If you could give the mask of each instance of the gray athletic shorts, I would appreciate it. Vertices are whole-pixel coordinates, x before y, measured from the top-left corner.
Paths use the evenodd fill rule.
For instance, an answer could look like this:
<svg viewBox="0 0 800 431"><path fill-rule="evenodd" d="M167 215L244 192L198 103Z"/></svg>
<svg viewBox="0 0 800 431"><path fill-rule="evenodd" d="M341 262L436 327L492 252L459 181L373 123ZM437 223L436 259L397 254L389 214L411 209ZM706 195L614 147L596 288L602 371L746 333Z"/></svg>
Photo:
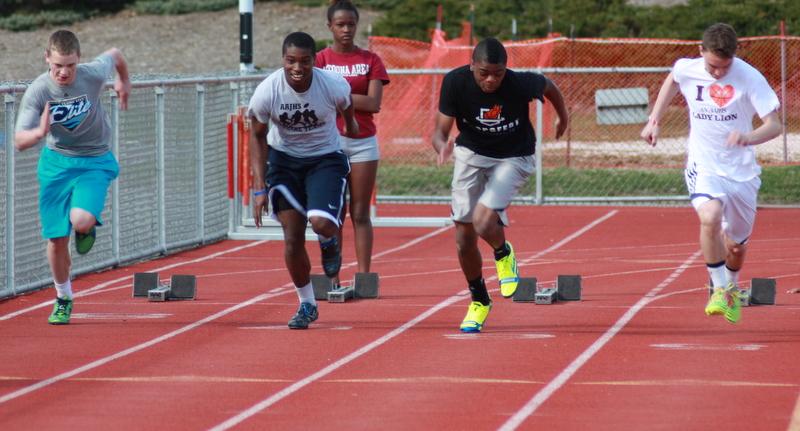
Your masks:
<svg viewBox="0 0 800 431"><path fill-rule="evenodd" d="M367 137L358 139L340 136L340 142L343 152L347 155L350 162L355 163L379 160L380 156L379 152L379 148L376 136Z"/></svg>
<svg viewBox="0 0 800 431"><path fill-rule="evenodd" d="M455 163L452 185L452 219L457 222L471 223L474 209L477 202L497 212L502 223L507 226L509 222L505 211L519 190L534 171L534 161L533 156L528 156L505 158L500 159L479 155L462 146L456 146L453 152Z"/></svg>

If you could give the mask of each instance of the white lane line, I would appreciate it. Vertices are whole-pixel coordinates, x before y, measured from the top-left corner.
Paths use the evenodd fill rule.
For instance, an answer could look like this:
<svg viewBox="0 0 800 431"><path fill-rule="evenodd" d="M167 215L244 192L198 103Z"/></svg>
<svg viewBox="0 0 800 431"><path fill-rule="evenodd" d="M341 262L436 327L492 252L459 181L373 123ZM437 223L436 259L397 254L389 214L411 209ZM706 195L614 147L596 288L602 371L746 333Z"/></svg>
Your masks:
<svg viewBox="0 0 800 431"><path fill-rule="evenodd" d="M132 320L149 319L163 319L172 316L172 314L164 313L73 313L70 318L75 319L100 320L124 320L128 319Z"/></svg>
<svg viewBox="0 0 800 431"><path fill-rule="evenodd" d="M800 431L800 393L799 393L792 415L791 421L786 431Z"/></svg>
<svg viewBox="0 0 800 431"><path fill-rule="evenodd" d="M499 428L499 430L506 431L514 430L518 427L529 417L554 393L559 389L587 362L606 344L631 321L635 315L649 303L658 298L658 294L675 280L681 274L702 254L699 250L694 253L657 286L650 291L635 304L631 307L607 331L574 360L552 380L537 393L520 409Z"/></svg>
<svg viewBox="0 0 800 431"><path fill-rule="evenodd" d="M82 366L17 390L6 395L0 396L0 404L4 403L29 393L95 368L99 367L114 360L124 357L172 338L245 307L262 300L269 299L270 295L266 294L262 294L195 322L163 335L145 342L97 360Z"/></svg>
<svg viewBox="0 0 800 431"><path fill-rule="evenodd" d="M693 343L658 343L656 344L651 344L650 347L661 350L686 350L709 351L757 351L767 346L758 344L715 344Z"/></svg>
<svg viewBox="0 0 800 431"><path fill-rule="evenodd" d="M158 337L74 369L25 387L0 397L1 404L76 375L101 366L112 361L129 355L169 339L238 310L258 302L286 294L293 291L287 290L281 293L267 294L262 294L183 327ZM210 255L193 261L197 262L237 250L257 245L266 242L265 240ZM429 238L434 235L430 233L406 243L412 245L417 243L422 239ZM190 262L168 265L158 269L158 271L171 268L185 264ZM400 246L390 250L392 251L403 250L406 246ZM104 286L119 281L120 279L105 283ZM440 233L446 229L439 229L433 233ZM291 281L282 287L292 286ZM101 288L97 285L94 290ZM388 253L383 251L382 255Z"/></svg>
<svg viewBox="0 0 800 431"><path fill-rule="evenodd" d="M444 308L463 299L464 295L459 293L444 300L406 323L368 344L314 373L300 380L259 402L238 414L211 428L212 431L220 431L229 429L266 409L303 388L333 372L400 335L417 324ZM593 227L617 213L616 209L572 234L543 251L526 260L531 260L559 248L583 234ZM443 227L438 232L448 229Z"/></svg>
<svg viewBox="0 0 800 431"><path fill-rule="evenodd" d="M213 254L188 261L171 264L167 265L151 270L153 272L158 272L189 264L196 263L212 259L226 254L235 252L265 243L268 240L261 240L218 252ZM89 295L99 290L116 283L132 279L134 275L128 275L113 280L107 281L88 289L76 293L74 297L81 297ZM7 320L34 310L52 305L55 300L49 300L33 306L0 316L0 321Z"/></svg>
<svg viewBox="0 0 800 431"><path fill-rule="evenodd" d="M487 339L520 340L525 340L544 339L555 338L555 334L541 333L462 333L458 334L445 334L444 337L448 339L457 340L479 340L483 341Z"/></svg>

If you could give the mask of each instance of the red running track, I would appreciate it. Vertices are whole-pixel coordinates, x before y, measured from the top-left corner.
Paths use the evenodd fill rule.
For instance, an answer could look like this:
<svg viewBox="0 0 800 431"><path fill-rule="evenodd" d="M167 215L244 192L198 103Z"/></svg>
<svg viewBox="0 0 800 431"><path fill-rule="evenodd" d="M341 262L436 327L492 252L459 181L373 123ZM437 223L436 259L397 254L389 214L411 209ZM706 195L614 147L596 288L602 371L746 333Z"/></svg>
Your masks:
<svg viewBox="0 0 800 431"><path fill-rule="evenodd" d="M73 283L78 294L71 325L56 327L45 324L53 294L50 289L0 303L0 422L3 431L58 428L79 430L208 429L298 430L381 429L492 430L496 429L601 430L679 429L684 430L800 430L800 295L785 292L800 285L799 210L761 209L742 278L773 277L778 280L777 305L747 307L738 326L704 315L706 271L698 250L696 217L689 208L514 207L508 235L515 247L523 276L536 276L545 286L561 274L582 274L584 300L547 306L517 303L501 298L492 277L493 309L482 334L462 334L457 330L469 300L457 262L452 228L378 228L373 269L381 275L381 299L320 305L320 319L307 331L291 331L285 326L298 304L284 269L281 242L228 241L120 269L80 277ZM165 280L173 273L196 273L199 293L196 301L155 303L129 297L132 273L157 269ZM353 273L354 250L349 235L345 242L345 278ZM415 214L446 215L447 206L417 207ZM489 250L484 247L485 277L495 275ZM319 271L317 245L308 243L313 263ZM382 206L383 216L401 210Z"/></svg>

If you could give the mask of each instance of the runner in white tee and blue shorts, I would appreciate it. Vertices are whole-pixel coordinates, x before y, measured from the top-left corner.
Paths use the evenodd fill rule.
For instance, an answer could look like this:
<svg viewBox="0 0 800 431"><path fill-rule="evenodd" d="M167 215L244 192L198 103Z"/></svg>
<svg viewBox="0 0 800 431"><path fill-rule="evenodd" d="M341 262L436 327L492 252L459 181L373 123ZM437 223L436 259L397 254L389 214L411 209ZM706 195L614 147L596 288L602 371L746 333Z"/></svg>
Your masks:
<svg viewBox="0 0 800 431"><path fill-rule="evenodd" d="M359 129L354 117L349 84L339 75L315 67L315 42L309 34L296 32L287 36L282 45L283 68L274 72L258 85L250 101L248 111L255 140L250 149L255 184L264 186L254 192L253 207L256 226L260 226L262 214L267 210L267 198L272 205L273 217L281 223L284 235L286 265L298 294L300 306L288 324L291 329L305 329L319 316L310 279L311 264L305 246L305 230L308 222L319 236L323 270L328 277L337 280L341 264L341 250L335 235L339 229L349 165L347 157L341 150L336 121L337 112L341 113L345 121L345 134L356 135Z"/></svg>
<svg viewBox="0 0 800 431"><path fill-rule="evenodd" d="M738 42L734 29L726 24L718 23L709 27L704 33L699 58L679 59L661 87L649 120L641 135L650 145L655 145L659 134L659 122L668 104L679 91L684 95L689 111L690 129L685 177L689 196L700 220L700 243L709 273L713 293L705 309L707 315L723 315L731 324L739 321L741 312L737 286L739 273L744 262L747 241L752 233L755 220L761 169L757 163L753 147L777 137L782 130L777 112L780 103L777 96L761 73L749 64L735 56ZM756 115L762 120L762 124L754 130L751 123Z"/></svg>

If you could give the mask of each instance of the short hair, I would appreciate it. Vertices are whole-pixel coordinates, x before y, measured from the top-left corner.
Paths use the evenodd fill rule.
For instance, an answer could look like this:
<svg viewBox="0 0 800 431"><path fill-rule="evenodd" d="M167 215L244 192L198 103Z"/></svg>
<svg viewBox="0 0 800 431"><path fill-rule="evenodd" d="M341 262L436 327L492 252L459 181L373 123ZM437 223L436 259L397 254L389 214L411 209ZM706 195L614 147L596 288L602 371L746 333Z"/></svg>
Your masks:
<svg viewBox="0 0 800 431"><path fill-rule="evenodd" d="M702 41L702 49L723 58L730 58L734 57L738 46L737 35L732 26L724 23L716 23L707 28L703 34Z"/></svg>
<svg viewBox="0 0 800 431"><path fill-rule="evenodd" d="M58 30L51 34L46 51L48 55L54 50L60 54L65 55L76 54L80 57L80 44L76 35L72 32L68 30Z"/></svg>
<svg viewBox="0 0 800 431"><path fill-rule="evenodd" d="M286 37L283 42L282 49L282 55L285 55L288 48L292 46L303 49L308 49L314 56L316 53L316 45L314 40L309 34L302 32L293 32Z"/></svg>
<svg viewBox="0 0 800 431"><path fill-rule="evenodd" d="M330 5L327 11L327 18L328 22L331 22L335 13L341 10L348 11L352 12L355 16L357 22L359 19L359 13L357 9L350 0L331 0Z"/></svg>
<svg viewBox="0 0 800 431"><path fill-rule="evenodd" d="M478 43L474 49L472 55L472 62L484 62L491 64L506 64L507 60L507 54L505 49L501 42L494 38L485 38Z"/></svg>

